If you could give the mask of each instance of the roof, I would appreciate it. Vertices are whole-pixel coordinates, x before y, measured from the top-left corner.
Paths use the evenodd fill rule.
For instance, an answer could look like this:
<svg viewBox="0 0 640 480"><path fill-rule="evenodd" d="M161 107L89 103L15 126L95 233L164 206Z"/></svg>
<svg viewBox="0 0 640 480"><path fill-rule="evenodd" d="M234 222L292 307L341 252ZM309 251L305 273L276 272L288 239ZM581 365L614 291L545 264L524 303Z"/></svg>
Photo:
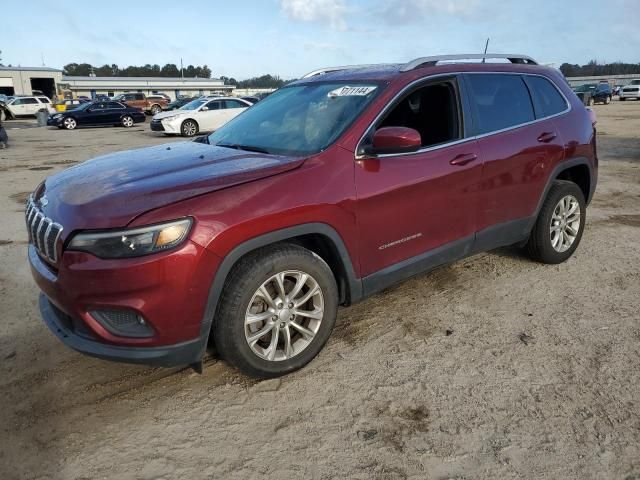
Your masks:
<svg viewBox="0 0 640 480"><path fill-rule="evenodd" d="M525 55L515 54L493 54L466 54L420 57L406 63L397 63L332 67L315 70L307 74L295 83L305 83L318 81L389 80L402 74L411 74L416 77L417 72L423 73L428 68L430 74L439 72L464 71L488 71L492 70L513 71L514 67L527 68L540 68L535 60ZM500 59L502 62L486 62L490 60Z"/></svg>
<svg viewBox="0 0 640 480"><path fill-rule="evenodd" d="M37 67L5 66L0 66L0 71L35 71L58 72L62 72L62 70L48 67Z"/></svg>
<svg viewBox="0 0 640 480"><path fill-rule="evenodd" d="M222 80L215 78L185 77L153 77L113 76L65 76L61 77L63 81L91 81L95 82L108 81L125 81L134 82L132 81L149 82L159 81L166 82L182 82L186 81L191 82L200 82L204 83L211 82L222 82Z"/></svg>

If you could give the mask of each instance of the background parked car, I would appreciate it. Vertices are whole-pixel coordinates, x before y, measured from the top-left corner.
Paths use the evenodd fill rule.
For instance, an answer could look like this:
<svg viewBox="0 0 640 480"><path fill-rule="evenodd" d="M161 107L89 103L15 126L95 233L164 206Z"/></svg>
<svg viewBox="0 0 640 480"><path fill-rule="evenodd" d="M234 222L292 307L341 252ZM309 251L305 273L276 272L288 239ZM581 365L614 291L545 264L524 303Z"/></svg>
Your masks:
<svg viewBox="0 0 640 480"><path fill-rule="evenodd" d="M608 83L601 83L597 84L593 83L594 84L584 84L573 88L573 90L576 94L583 102L586 105L592 105L595 103L600 103L609 104L613 95L610 87Z"/></svg>
<svg viewBox="0 0 640 480"><path fill-rule="evenodd" d="M81 99L62 99L55 102L54 107L57 112L62 112L72 110L85 103L88 103L88 101Z"/></svg>
<svg viewBox="0 0 640 480"><path fill-rule="evenodd" d="M142 93L137 92L135 93L127 93L121 94L113 98L114 101L122 102L129 106L139 108L145 113L154 115L160 113L169 102L163 97L156 97L149 99Z"/></svg>
<svg viewBox="0 0 640 480"><path fill-rule="evenodd" d="M163 112L154 116L150 125L151 131L158 131L167 134L179 134L183 136L191 137L202 131L214 131L245 110L253 104L239 98L223 97L217 97L212 99L202 98L193 101L176 110Z"/></svg>
<svg viewBox="0 0 640 480"><path fill-rule="evenodd" d="M22 96L13 98L5 103L6 110L5 114L7 118L13 118L25 116L34 116L41 111L46 111L50 113L56 113L49 98L45 96ZM10 115L6 115L7 112Z"/></svg>
<svg viewBox="0 0 640 480"><path fill-rule="evenodd" d="M621 90L619 97L620 101L625 101L628 99L640 99L640 80L634 80L628 85L624 86Z"/></svg>
<svg viewBox="0 0 640 480"><path fill-rule="evenodd" d="M175 100L171 102L167 105L166 111L169 111L178 109L194 100L195 100L195 98L189 97L182 97L180 98Z"/></svg>
<svg viewBox="0 0 640 480"><path fill-rule="evenodd" d="M88 126L111 125L116 126L131 127L136 123L145 121L145 114L137 108L131 107L115 101L107 102L95 102L85 103L72 110L50 115L47 121L47 125L72 130L79 126Z"/></svg>

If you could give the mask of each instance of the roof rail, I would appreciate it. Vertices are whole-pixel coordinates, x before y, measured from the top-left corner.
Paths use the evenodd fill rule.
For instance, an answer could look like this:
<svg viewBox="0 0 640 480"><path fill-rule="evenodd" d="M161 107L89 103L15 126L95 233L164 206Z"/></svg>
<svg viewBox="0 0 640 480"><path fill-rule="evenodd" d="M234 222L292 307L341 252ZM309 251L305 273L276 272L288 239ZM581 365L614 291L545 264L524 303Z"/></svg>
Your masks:
<svg viewBox="0 0 640 480"><path fill-rule="evenodd" d="M301 77L302 79L309 78L315 76L337 71L346 70L361 69L366 68L383 65L384 64L362 64L360 65L348 65L344 66L328 67L320 69L315 70L308 73Z"/></svg>
<svg viewBox="0 0 640 480"><path fill-rule="evenodd" d="M463 54L436 56L430 56L417 58L403 65L400 69L401 72L406 72L421 67L434 66L441 62L449 61L472 60L481 60L492 59L508 59L511 63L518 64L524 64L537 65L537 62L530 57L525 55L515 54L496 54L489 53L485 54Z"/></svg>

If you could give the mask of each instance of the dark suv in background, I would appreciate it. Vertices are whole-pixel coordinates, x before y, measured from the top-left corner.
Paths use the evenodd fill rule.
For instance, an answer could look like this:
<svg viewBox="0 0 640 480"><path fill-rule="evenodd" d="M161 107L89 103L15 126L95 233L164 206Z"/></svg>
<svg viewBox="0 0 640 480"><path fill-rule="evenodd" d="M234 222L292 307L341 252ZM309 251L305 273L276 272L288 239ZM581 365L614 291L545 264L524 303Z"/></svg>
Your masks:
<svg viewBox="0 0 640 480"><path fill-rule="evenodd" d="M586 208L595 191L598 165L594 114L583 106L559 72L520 55L422 57L405 64L327 68L315 71L268 96L209 136L192 141L104 155L49 177L29 198L25 215L30 237L28 255L34 279L41 289L40 306L45 323L65 344L87 354L115 360L163 365L191 364L199 370L207 345L214 344L220 356L250 375L272 378L301 368L319 353L331 333L339 305L349 305L414 275L476 253L507 245L519 245L536 261L555 265L568 259L578 247L585 225ZM509 62L484 62L496 58Z"/></svg>
<svg viewBox="0 0 640 480"><path fill-rule="evenodd" d="M601 83L597 84L593 83L594 84L583 84L573 89L577 96L582 100L584 105L590 106L596 103L610 104L613 94L611 87L608 83Z"/></svg>

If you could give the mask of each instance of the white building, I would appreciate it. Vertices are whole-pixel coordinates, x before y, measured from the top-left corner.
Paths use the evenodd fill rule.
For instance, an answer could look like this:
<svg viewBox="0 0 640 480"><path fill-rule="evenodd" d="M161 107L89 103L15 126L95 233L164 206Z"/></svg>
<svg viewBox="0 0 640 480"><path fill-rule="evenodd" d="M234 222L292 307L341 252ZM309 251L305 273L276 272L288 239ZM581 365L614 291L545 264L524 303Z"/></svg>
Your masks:
<svg viewBox="0 0 640 480"><path fill-rule="evenodd" d="M34 90L38 90L48 97L53 97L56 92L56 85L59 83L62 76L62 71L57 69L45 67L0 67L0 94L11 95L32 95Z"/></svg>
<svg viewBox="0 0 640 480"><path fill-rule="evenodd" d="M225 85L222 80L210 78L183 78L161 77L126 77L62 76L58 86L59 95L71 93L73 97L84 96L92 98L98 95L114 96L125 92L137 92L149 95L156 93L163 93L168 95L173 99L179 96L196 96L214 94L231 94L235 86Z"/></svg>

